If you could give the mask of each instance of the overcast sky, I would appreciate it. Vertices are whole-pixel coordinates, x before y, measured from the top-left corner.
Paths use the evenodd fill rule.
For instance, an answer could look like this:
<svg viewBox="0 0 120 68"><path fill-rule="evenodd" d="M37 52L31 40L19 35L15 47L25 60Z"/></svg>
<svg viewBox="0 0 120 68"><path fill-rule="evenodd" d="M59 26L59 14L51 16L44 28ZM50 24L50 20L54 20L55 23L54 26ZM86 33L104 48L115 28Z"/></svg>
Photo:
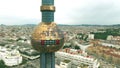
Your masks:
<svg viewBox="0 0 120 68"><path fill-rule="evenodd" d="M55 14L55 22L61 24L99 24L103 25L120 24L120 0L55 0L56 11ZM37 23L41 22L41 14L40 10L41 0L0 0L0 24L16 25L17 24L39 24Z"/></svg>

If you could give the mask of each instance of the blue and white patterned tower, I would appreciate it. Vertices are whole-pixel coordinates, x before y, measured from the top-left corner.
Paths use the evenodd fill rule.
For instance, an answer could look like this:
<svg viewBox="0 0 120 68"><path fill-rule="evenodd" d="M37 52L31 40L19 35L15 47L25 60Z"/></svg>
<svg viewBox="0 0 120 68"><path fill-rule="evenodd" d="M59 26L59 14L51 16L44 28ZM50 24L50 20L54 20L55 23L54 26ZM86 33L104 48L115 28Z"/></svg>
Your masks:
<svg viewBox="0 0 120 68"><path fill-rule="evenodd" d="M55 7L54 7L54 0L42 0L41 12L42 11L42 22L46 22L46 23L54 22L54 11L55 11ZM46 8L46 10L43 9ZM49 9L47 9L48 7ZM51 10L50 10L51 7ZM44 6L46 6L44 7ZM48 6L49 6L49 7Z"/></svg>
<svg viewBox="0 0 120 68"><path fill-rule="evenodd" d="M55 11L54 0L42 0L41 13L42 11L42 21L35 29L32 35L31 42L34 49L40 52L40 68L55 68L55 52L59 50L63 45L64 41L64 37L63 34L58 28L56 24L55 22L54 24L54 13Z"/></svg>

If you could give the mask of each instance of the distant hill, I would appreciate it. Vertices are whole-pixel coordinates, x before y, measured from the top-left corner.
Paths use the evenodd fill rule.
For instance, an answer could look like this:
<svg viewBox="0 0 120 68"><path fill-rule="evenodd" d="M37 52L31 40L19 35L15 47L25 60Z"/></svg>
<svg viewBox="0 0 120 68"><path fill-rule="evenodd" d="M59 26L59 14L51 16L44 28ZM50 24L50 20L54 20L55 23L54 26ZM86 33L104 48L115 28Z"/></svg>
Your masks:
<svg viewBox="0 0 120 68"><path fill-rule="evenodd" d="M116 27L120 26L120 24L107 25L103 25L93 24L77 24L73 25L65 24L56 24L59 26L118 26ZM38 24L22 24L24 25L20 25L21 26L36 26ZM0 24L0 26L7 26L4 24ZM9 26L9 25L8 24L8 26ZM14 25L13 24L13 26L14 26ZM18 25L18 26L19 26L19 25Z"/></svg>
<svg viewBox="0 0 120 68"><path fill-rule="evenodd" d="M114 26L120 26L120 24L113 24L115 25L111 25Z"/></svg>
<svg viewBox="0 0 120 68"><path fill-rule="evenodd" d="M24 24L24 26L28 25L29 26L34 26L38 24Z"/></svg>

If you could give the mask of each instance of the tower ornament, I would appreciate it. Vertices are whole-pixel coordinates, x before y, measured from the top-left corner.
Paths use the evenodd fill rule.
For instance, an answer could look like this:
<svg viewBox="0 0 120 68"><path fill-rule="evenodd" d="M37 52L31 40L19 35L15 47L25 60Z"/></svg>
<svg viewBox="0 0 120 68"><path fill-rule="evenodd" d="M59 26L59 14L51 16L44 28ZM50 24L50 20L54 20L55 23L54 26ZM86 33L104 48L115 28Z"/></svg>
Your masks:
<svg viewBox="0 0 120 68"><path fill-rule="evenodd" d="M55 68L55 52L62 48L62 47L64 43L64 36L62 32L62 30L61 32L57 25L54 21L54 13L55 11L54 0L42 0L42 7L41 5L40 10L42 13L42 22L36 26L32 34L31 41L32 47L39 52L40 52L40 68Z"/></svg>

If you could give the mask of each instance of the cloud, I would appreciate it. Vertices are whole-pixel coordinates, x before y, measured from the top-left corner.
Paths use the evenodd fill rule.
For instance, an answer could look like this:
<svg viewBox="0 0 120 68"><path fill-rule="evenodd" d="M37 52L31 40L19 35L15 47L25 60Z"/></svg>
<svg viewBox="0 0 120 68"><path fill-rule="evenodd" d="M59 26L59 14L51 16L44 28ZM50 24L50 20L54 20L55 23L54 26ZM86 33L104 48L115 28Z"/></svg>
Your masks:
<svg viewBox="0 0 120 68"><path fill-rule="evenodd" d="M31 18L32 19L28 18L24 18L18 17L13 17L9 16L11 17L5 16L0 16L0 24L11 25L16 25L29 24L36 24L40 22L40 20L39 19L35 19Z"/></svg>
<svg viewBox="0 0 120 68"><path fill-rule="evenodd" d="M118 0L83 0L85 1L81 1L85 4L75 6L70 9L71 8L69 8L65 10L70 11L65 14L66 16L67 21L71 24L101 24L103 25L106 24L104 25L108 24L106 25L113 24L120 24L120 19L119 21L120 15L120 4L119 6L120 1Z"/></svg>
<svg viewBox="0 0 120 68"><path fill-rule="evenodd" d="M55 14L55 22L61 24L120 24L120 6L120 0L55 0L56 11ZM41 0L2 0L4 1L0 1L0 24L4 23L9 24L14 24L18 23L20 24L35 23L35 24L40 22L41 20L41 13L39 7L41 4Z"/></svg>
<svg viewBox="0 0 120 68"><path fill-rule="evenodd" d="M2 15L7 16L12 16L19 17L34 18L39 18L40 16L40 11L39 7L40 9L41 0L1 0L0 3L0 17L1 15L4 16Z"/></svg>

